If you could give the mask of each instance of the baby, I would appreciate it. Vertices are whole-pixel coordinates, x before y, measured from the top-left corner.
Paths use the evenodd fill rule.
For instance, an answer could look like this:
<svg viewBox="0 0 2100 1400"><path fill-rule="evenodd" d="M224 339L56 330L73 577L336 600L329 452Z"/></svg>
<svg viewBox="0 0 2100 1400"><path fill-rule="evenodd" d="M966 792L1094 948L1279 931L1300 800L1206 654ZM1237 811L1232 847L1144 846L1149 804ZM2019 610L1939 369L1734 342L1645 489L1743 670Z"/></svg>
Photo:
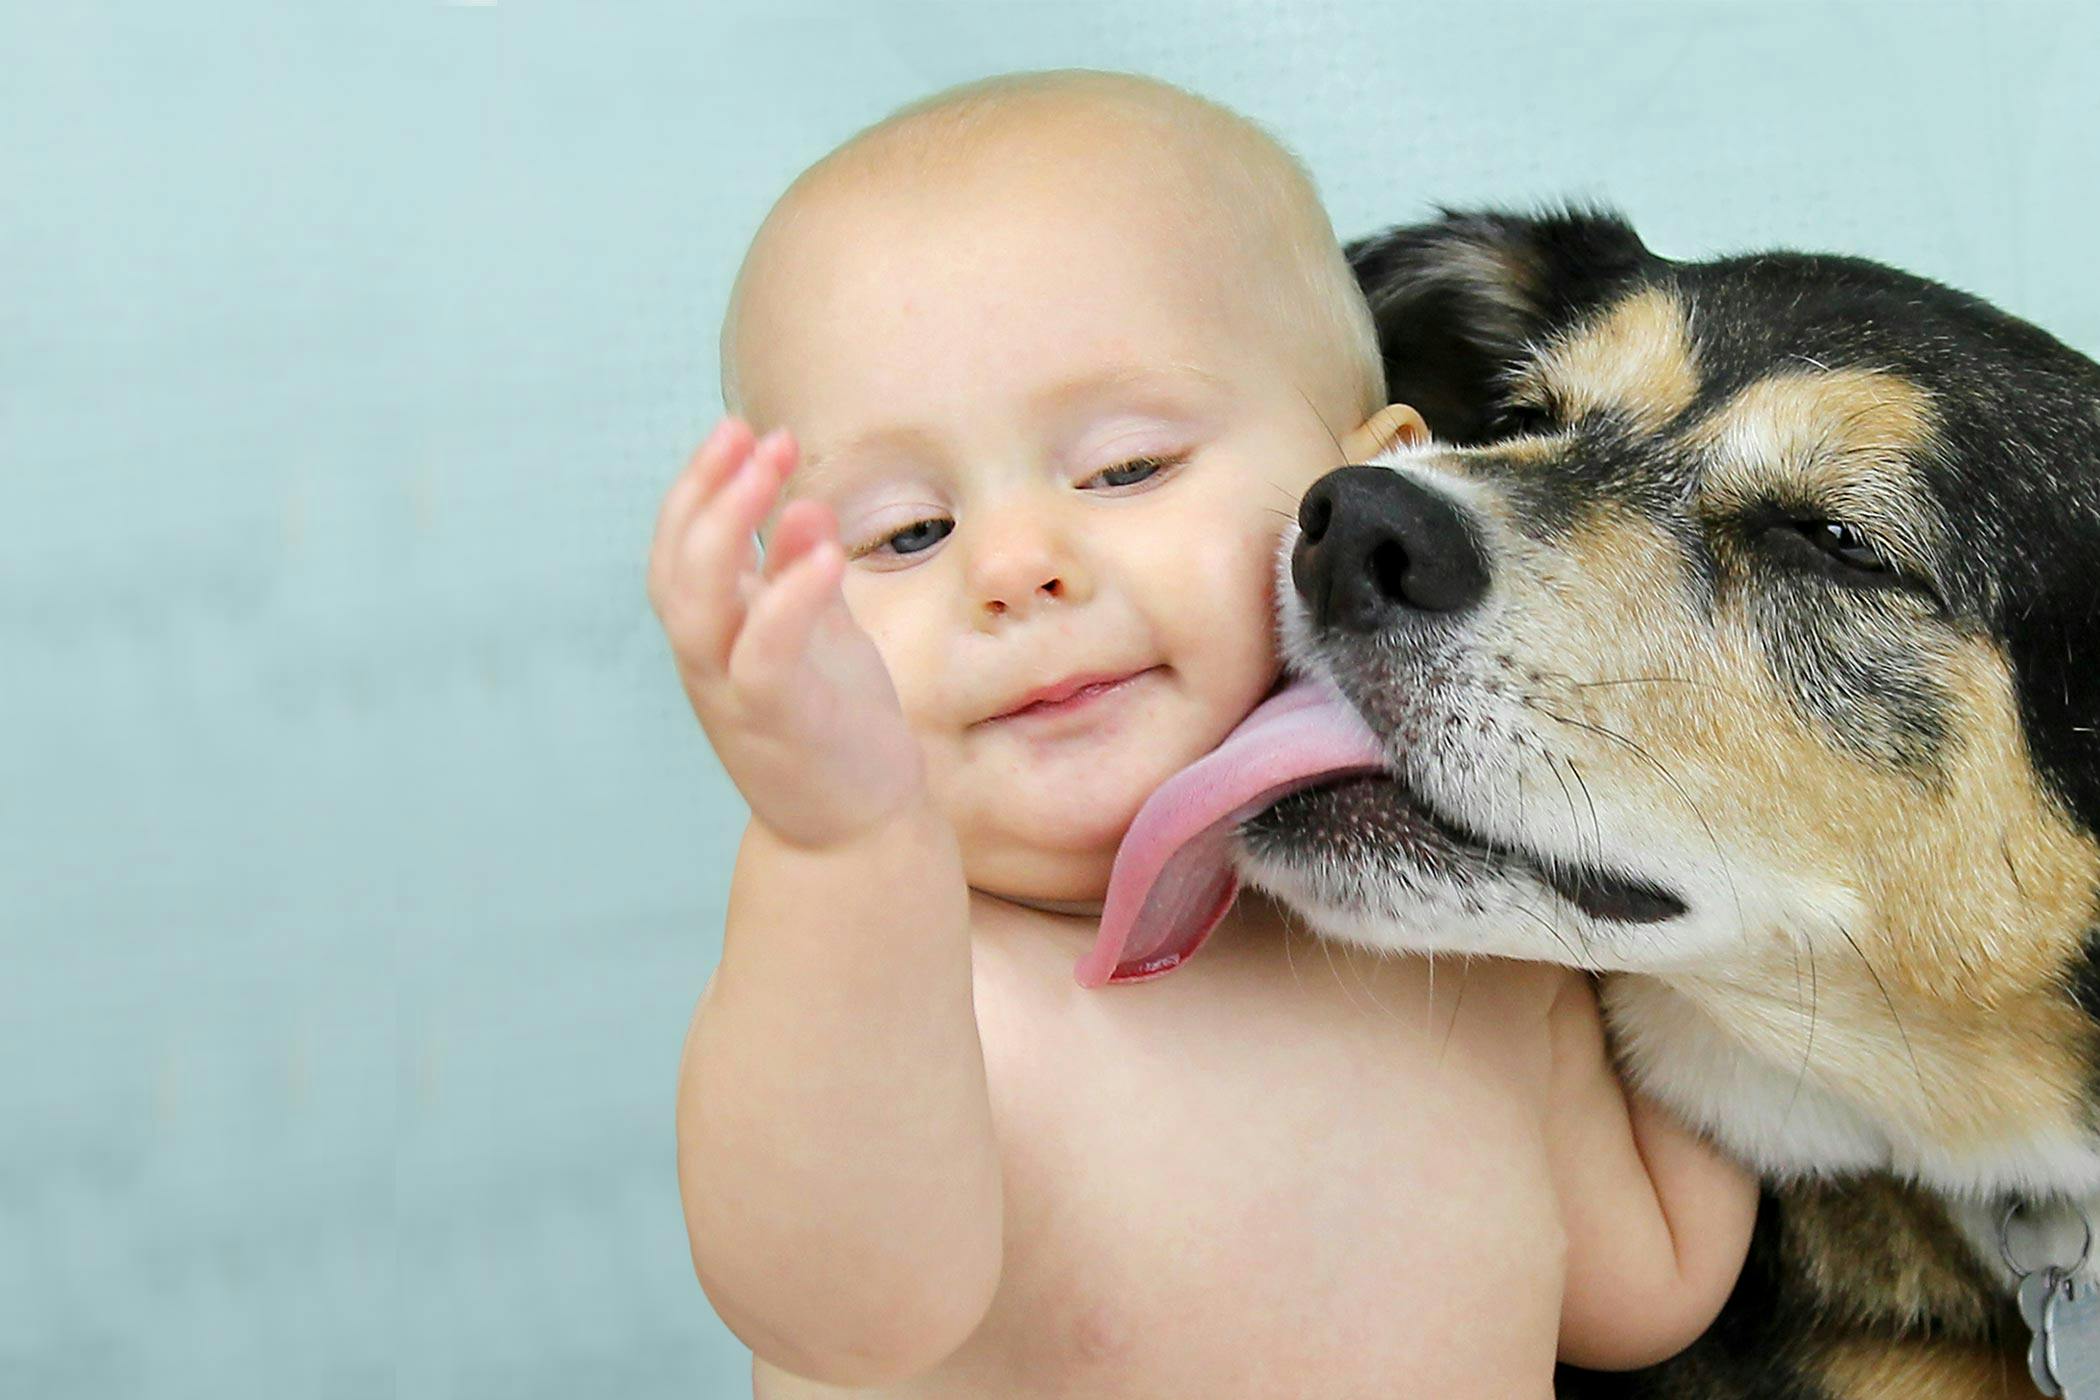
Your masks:
<svg viewBox="0 0 2100 1400"><path fill-rule="evenodd" d="M1257 894L1240 899L1186 972L1107 992L1077 986L1119 841L1146 796L1229 734L1279 681L1271 612L1276 546L1303 490L1326 470L1423 438L1419 415L1388 404L1369 318L1304 171L1251 123L1162 83L1076 71L982 82L903 109L805 171L768 216L741 269L722 343L727 418L664 498L648 581L693 710L753 813L736 865L723 953L688 1035L678 1099L680 1182L697 1275L724 1320L755 1352L758 1396L1548 1397L1554 1361L1631 1368L1673 1355L1714 1317L1739 1271L1755 1207L1751 1181L1615 1080L1588 981L1553 968L1478 960L1461 970L1312 941Z"/></svg>

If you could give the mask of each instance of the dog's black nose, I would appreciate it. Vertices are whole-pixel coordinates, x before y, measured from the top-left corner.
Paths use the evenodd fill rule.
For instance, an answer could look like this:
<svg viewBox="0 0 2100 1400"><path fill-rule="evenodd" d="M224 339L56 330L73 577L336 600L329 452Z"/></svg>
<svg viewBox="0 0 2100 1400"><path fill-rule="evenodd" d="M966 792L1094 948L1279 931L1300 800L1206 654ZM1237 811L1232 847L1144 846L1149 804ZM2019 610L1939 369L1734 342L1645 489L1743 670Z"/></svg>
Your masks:
<svg viewBox="0 0 2100 1400"><path fill-rule="evenodd" d="M1292 555L1292 581L1317 625L1359 632L1384 631L1420 614L1452 614L1473 605L1485 595L1490 578L1486 560L1460 505L1397 471L1375 466L1345 466L1323 476L1304 497L1298 514L1301 532Z"/></svg>

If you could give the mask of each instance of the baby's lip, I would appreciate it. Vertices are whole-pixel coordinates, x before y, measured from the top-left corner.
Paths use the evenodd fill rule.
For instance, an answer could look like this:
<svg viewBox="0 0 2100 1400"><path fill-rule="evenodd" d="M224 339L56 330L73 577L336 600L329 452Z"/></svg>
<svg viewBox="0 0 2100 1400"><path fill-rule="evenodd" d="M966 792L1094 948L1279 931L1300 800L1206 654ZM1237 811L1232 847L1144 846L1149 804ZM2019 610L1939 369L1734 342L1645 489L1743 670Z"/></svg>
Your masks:
<svg viewBox="0 0 2100 1400"><path fill-rule="evenodd" d="M1025 692L977 723L982 724L1067 713L1077 709L1160 667L1149 666L1132 669L1103 670L1075 673Z"/></svg>

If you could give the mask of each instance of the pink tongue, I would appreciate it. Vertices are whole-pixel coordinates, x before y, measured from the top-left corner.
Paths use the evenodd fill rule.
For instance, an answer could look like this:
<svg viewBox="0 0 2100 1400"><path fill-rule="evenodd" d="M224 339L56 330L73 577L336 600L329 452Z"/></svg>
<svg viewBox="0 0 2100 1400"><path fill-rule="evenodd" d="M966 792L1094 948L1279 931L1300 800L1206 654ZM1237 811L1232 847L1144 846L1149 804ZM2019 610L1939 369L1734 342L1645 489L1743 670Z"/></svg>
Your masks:
<svg viewBox="0 0 2100 1400"><path fill-rule="evenodd" d="M1113 867L1097 942L1074 968L1078 982L1086 987L1150 978L1172 970L1190 957L1223 918L1239 889L1228 858L1238 823L1291 792L1335 776L1383 768L1380 745L1353 708L1325 681L1299 680L1254 710L1216 749L1166 781L1139 810L1121 844Z"/></svg>

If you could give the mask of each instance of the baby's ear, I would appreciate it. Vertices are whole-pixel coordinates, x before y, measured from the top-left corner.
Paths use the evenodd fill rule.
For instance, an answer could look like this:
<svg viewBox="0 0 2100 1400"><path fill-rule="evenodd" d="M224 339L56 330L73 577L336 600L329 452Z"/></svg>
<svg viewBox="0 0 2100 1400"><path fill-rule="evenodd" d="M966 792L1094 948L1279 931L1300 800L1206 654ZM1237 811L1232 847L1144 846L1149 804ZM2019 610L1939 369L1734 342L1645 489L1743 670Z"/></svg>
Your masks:
<svg viewBox="0 0 2100 1400"><path fill-rule="evenodd" d="M1353 464L1364 463L1401 448L1421 445L1429 441L1430 431L1421 414L1410 405L1397 403L1387 405L1346 436L1342 443L1346 461Z"/></svg>

